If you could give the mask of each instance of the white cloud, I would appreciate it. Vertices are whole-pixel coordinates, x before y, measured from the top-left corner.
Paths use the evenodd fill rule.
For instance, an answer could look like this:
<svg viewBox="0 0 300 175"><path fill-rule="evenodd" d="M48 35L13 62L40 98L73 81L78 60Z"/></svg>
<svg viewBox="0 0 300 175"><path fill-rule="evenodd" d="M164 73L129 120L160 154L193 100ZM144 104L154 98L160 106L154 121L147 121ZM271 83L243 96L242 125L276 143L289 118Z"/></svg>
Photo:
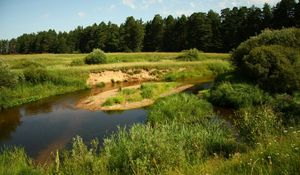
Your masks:
<svg viewBox="0 0 300 175"><path fill-rule="evenodd" d="M137 8L136 7L135 2L135 0L122 0L122 3L127 6L133 9Z"/></svg>
<svg viewBox="0 0 300 175"><path fill-rule="evenodd" d="M78 12L77 14L80 18L84 18L86 15L86 13L82 12Z"/></svg>

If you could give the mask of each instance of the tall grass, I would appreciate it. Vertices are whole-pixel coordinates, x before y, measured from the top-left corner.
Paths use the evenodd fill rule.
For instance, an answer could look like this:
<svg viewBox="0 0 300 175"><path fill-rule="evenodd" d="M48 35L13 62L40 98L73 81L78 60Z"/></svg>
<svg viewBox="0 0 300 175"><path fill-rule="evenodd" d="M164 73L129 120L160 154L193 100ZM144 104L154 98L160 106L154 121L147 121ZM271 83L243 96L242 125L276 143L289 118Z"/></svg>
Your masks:
<svg viewBox="0 0 300 175"><path fill-rule="evenodd" d="M152 106L149 112L148 118L148 122L152 124L152 125L160 123L166 123L173 122L175 121L183 124L184 123L189 123L200 122L208 117L210 117L212 113L212 105L206 101L204 100L199 99L197 96L185 94L177 94L179 95L174 95L160 100L155 104Z"/></svg>

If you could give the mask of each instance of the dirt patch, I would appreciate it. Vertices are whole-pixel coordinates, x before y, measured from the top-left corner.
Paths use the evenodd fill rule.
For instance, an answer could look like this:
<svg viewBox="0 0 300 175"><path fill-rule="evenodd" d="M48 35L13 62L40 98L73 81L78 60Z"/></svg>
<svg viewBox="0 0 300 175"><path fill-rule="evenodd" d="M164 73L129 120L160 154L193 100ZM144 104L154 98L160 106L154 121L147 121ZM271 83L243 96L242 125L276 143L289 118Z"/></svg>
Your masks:
<svg viewBox="0 0 300 175"><path fill-rule="evenodd" d="M102 106L103 103L109 98L114 96L118 94L118 89L114 89L109 91L103 92L93 96L88 97L88 98L81 101L77 104L77 107L82 109L93 110L91 111L100 110L110 111L115 110L125 110L139 108L147 106L152 105L155 101L151 99L143 99L142 101L134 102L126 102L122 104L119 104L111 106ZM190 88L195 85L189 84L185 85L175 88L168 92L160 95L160 97L163 97L178 93ZM124 88L125 89L135 89L140 88L140 85L134 85L136 86L132 86Z"/></svg>
<svg viewBox="0 0 300 175"><path fill-rule="evenodd" d="M132 70L134 69L130 69L125 72L126 71L117 70L119 71L113 71L109 70L98 73L90 73L87 82L87 84L93 86L102 82L104 83L117 82L124 82L143 81L149 81L158 80L158 75L164 71L162 69L162 71L154 69L148 71L143 69L138 69Z"/></svg>

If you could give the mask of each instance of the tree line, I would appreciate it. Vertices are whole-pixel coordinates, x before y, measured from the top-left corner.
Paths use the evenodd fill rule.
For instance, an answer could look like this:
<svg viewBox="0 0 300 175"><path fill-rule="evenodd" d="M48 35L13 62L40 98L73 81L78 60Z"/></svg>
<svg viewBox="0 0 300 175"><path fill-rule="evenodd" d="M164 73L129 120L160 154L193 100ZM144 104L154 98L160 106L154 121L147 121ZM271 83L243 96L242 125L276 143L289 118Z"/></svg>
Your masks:
<svg viewBox="0 0 300 175"><path fill-rule="evenodd" d="M67 32L57 32L54 30L42 31L37 33L25 34L10 40L0 40L0 54L9 54L20 53L24 54L33 53L86 53L90 52L95 48L99 48L107 52L126 52L149 51L179 51L191 48L195 48L207 52L227 52L236 47L251 36L259 34L264 28L277 29L295 26L300 28L300 3L293 0L282 0L273 7L266 3L262 8L254 7L236 7L223 9L220 14L211 10L207 13L194 13L189 16L181 15L183 16L175 18L170 15L164 19L159 15L155 15L153 19L144 23L141 19L136 19L132 16L127 18L125 22L120 25L114 24L110 22L107 23L103 22L86 27L79 26L74 30Z"/></svg>

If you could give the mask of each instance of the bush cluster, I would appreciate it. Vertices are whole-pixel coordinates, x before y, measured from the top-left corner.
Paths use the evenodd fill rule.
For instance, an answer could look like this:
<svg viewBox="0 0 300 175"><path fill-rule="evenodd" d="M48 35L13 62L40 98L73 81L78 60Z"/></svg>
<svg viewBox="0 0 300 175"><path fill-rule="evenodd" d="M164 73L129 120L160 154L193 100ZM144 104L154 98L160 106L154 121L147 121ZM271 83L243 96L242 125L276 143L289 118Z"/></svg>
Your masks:
<svg viewBox="0 0 300 175"><path fill-rule="evenodd" d="M267 30L263 32L263 33L244 42L233 52L232 56L235 63L238 69L245 75L260 85L260 87L274 93L280 93L284 92L291 93L295 91L300 89L300 76L299 78L300 70L300 29L294 28L289 29L275 30L273 31Z"/></svg>
<svg viewBox="0 0 300 175"><path fill-rule="evenodd" d="M182 61L198 61L204 59L200 56L199 52L200 54L200 51L198 49L194 48L193 49L187 50L182 51L181 55L180 55L175 59Z"/></svg>
<svg viewBox="0 0 300 175"><path fill-rule="evenodd" d="M18 82L18 78L17 74L11 71L9 67L4 61L0 59L0 88L5 87L12 87L16 86L16 85Z"/></svg>
<svg viewBox="0 0 300 175"><path fill-rule="evenodd" d="M251 145L253 145L258 142L262 141L275 134L279 129L280 123L276 115L271 107L263 106L261 107L250 107L242 109L241 109L235 113L234 120L234 124L237 129L240 138L247 143Z"/></svg>
<svg viewBox="0 0 300 175"><path fill-rule="evenodd" d="M210 92L210 94L208 98L210 102L217 106L233 108L237 109L250 106L261 105L266 103L269 99L270 98L267 93L255 86L249 84L243 83L238 83L222 82L213 88Z"/></svg>
<svg viewBox="0 0 300 175"><path fill-rule="evenodd" d="M107 57L103 51L99 49L95 49L84 59L86 60L84 60L86 64L104 64L108 62L108 58Z"/></svg>

